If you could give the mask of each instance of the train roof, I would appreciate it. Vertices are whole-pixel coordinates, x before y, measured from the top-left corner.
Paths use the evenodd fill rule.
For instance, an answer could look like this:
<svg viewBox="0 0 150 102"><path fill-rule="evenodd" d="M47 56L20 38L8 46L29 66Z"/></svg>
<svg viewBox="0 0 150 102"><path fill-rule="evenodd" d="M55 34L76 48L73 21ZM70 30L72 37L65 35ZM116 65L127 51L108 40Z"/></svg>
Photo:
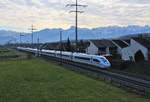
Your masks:
<svg viewBox="0 0 150 102"><path fill-rule="evenodd" d="M102 58L107 59L103 56L95 55L91 55L80 53L74 53L74 56L86 57L91 58L91 57L97 59Z"/></svg>
<svg viewBox="0 0 150 102"><path fill-rule="evenodd" d="M76 53L75 51L75 53L64 51L62 51L63 56L64 55L69 55L73 54L73 56L77 56L86 57L90 58L88 57L99 58L106 58L104 56L92 55L87 54L83 53ZM45 49L41 50L44 51L58 54L61 53L61 51L49 50L43 50ZM31 47L30 49L32 49Z"/></svg>
<svg viewBox="0 0 150 102"><path fill-rule="evenodd" d="M43 49L42 51L54 53L56 51L52 50L45 50Z"/></svg>

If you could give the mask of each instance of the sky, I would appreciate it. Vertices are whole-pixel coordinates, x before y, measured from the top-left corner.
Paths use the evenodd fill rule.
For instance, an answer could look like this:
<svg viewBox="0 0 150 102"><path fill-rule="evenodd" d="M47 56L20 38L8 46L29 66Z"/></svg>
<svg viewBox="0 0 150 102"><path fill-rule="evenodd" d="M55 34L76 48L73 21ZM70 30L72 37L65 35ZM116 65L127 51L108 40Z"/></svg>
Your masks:
<svg viewBox="0 0 150 102"><path fill-rule="evenodd" d="M67 29L71 26L75 26L75 14L73 13L69 13L70 10L74 10L76 8L72 7L66 7L67 4L71 4L75 3L75 0L0 0L0 30L3 29L9 30L24 31L28 31L32 24L34 25L36 29L55 28L60 28ZM79 7L79 11L80 10L85 12L81 14L80 13L78 19L79 23L78 26L82 28L91 28L102 27L118 25L118 26L139 25L143 26L146 25L150 25L150 0L78 0L78 4L89 5L85 8L83 7Z"/></svg>

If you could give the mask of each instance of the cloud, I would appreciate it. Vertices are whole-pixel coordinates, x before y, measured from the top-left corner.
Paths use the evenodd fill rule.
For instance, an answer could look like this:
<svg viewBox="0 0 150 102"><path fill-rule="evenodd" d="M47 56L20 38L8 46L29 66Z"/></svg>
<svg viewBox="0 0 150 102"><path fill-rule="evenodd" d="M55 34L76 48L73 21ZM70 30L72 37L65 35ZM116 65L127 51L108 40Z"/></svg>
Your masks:
<svg viewBox="0 0 150 102"><path fill-rule="evenodd" d="M24 28L28 28L33 23L38 29L47 28L68 28L73 25L75 24L75 14L71 13L73 14L68 13L70 9L71 10L75 9L70 7L65 7L66 4L75 2L75 0L0 0L0 11L2 16L0 16L0 26L8 26ZM90 28L103 26L116 25L126 26L127 25L149 25L150 23L150 1L148 0L80 0L78 4L85 4L89 7L85 8L80 7L79 9L85 11L85 13L81 14L79 14L79 26L81 27L85 27Z"/></svg>
<svg viewBox="0 0 150 102"><path fill-rule="evenodd" d="M150 1L148 0L119 0L119 2L127 3L134 4L146 4L150 3Z"/></svg>

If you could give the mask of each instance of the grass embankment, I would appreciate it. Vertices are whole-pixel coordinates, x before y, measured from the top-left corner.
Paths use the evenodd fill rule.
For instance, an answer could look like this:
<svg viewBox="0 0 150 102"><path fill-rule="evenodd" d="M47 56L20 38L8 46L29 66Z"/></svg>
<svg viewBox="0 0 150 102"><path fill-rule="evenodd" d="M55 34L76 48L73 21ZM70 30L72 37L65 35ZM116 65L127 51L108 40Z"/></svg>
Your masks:
<svg viewBox="0 0 150 102"><path fill-rule="evenodd" d="M9 57L13 56L17 56L18 55L14 52L2 47L0 47L0 57L7 57L11 56Z"/></svg>
<svg viewBox="0 0 150 102"><path fill-rule="evenodd" d="M0 53L1 58L2 57L9 56L17 56L17 54L15 52L9 51L8 52L4 52Z"/></svg>
<svg viewBox="0 0 150 102"><path fill-rule="evenodd" d="M142 62L137 62L129 65L124 71L125 71L137 74L142 75L149 76L150 78L150 61L140 61Z"/></svg>
<svg viewBox="0 0 150 102"><path fill-rule="evenodd" d="M137 95L133 93L129 93L124 90L114 87L106 83L95 80L88 77L87 76L78 74L72 71L70 71L64 68L51 63L49 63L45 61L37 59L31 59L29 60L25 60L7 61L0 62L0 102L150 102L150 100L141 96Z"/></svg>

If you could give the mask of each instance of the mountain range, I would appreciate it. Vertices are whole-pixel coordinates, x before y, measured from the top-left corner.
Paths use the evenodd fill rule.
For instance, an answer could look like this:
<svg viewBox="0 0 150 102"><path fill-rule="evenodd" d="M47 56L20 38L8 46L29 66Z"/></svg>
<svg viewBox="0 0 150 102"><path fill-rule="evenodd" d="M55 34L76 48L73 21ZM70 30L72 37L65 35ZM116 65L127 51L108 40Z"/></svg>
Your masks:
<svg viewBox="0 0 150 102"><path fill-rule="evenodd" d="M150 26L146 25L147 26L129 25L131 26L122 27L118 26L114 26L102 27L90 29L86 28L78 28L78 38L79 40L84 39L100 39L104 38L108 39L113 38L118 38L122 36L127 36L139 34L144 33L150 33ZM37 43L37 39L39 36L41 44L42 43L49 42L54 42L59 41L60 37L60 31L62 31L63 39L63 40L67 40L69 38L71 40L75 40L75 28L76 27L72 26L70 28L65 30L61 28L55 29L45 29L38 31L34 32L34 43ZM20 33L22 32L8 31L4 30L0 30L0 44L4 44L9 42L14 43L19 43L20 41ZM24 43L30 43L31 41L31 34L29 33L23 33L21 34L25 36L23 36L21 37L21 41Z"/></svg>

